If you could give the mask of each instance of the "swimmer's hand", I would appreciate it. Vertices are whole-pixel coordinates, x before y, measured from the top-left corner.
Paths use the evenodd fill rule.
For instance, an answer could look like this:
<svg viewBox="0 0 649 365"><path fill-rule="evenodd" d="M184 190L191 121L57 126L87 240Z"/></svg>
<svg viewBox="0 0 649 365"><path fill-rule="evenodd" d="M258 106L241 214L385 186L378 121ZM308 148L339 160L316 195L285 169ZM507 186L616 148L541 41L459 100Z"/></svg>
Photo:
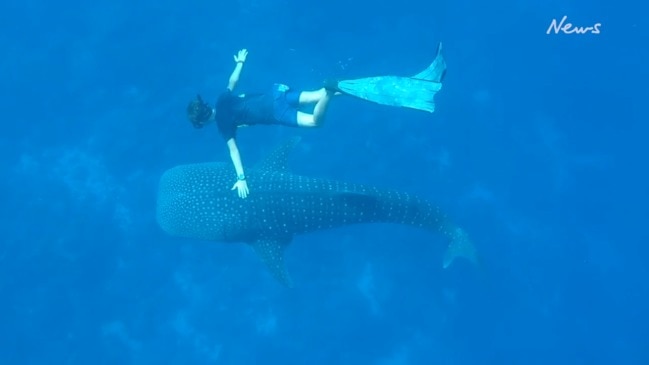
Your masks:
<svg viewBox="0 0 649 365"><path fill-rule="evenodd" d="M246 180L238 180L233 186L231 190L233 190L237 189L239 197L242 198L246 198L249 193L249 189L248 189Z"/></svg>
<svg viewBox="0 0 649 365"><path fill-rule="evenodd" d="M234 55L234 61L237 63L244 63L248 54L248 53L247 49L241 49L243 50L239 50L237 55Z"/></svg>

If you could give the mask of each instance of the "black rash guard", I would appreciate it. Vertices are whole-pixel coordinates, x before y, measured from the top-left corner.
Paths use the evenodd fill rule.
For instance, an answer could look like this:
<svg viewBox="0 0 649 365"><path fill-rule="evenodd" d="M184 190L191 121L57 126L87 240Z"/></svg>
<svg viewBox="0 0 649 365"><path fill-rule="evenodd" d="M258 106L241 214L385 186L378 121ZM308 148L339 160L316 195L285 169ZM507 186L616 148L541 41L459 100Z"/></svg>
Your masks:
<svg viewBox="0 0 649 365"><path fill-rule="evenodd" d="M215 119L220 133L226 141L236 137L236 128L242 125L269 124L274 124L273 104L274 100L273 94L264 93L248 94L241 96L234 95L231 90L227 89L217 99L215 110Z"/></svg>

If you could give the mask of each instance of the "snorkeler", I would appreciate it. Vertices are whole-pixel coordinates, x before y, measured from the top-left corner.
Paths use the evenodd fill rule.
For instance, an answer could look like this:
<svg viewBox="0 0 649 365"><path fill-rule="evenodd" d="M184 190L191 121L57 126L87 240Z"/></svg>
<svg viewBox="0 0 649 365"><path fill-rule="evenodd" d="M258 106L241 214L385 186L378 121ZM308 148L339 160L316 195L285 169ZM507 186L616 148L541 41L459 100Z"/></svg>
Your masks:
<svg viewBox="0 0 649 365"><path fill-rule="evenodd" d="M257 124L270 125L281 125L293 127L317 127L322 125L328 104L334 95L344 94L378 104L415 109L432 113L435 109L434 95L441 90L443 77L446 72L446 64L441 52L442 47L440 42L437 51L437 55L433 62L424 70L415 75L407 77L395 76L381 76L347 80L326 80L322 89L310 91L302 91L294 90L283 84L273 84L268 92L236 95L233 92L239 80L242 69L248 54L246 49L239 50L234 59L236 65L231 75L226 89L219 96L214 107L203 101L199 94L187 107L188 118L196 129L215 121L219 131L226 142L235 171L237 179L232 188L237 190L239 197L246 198L249 193L242 161L236 142L237 127ZM314 104L313 113L308 113L298 110L302 105Z"/></svg>
<svg viewBox="0 0 649 365"><path fill-rule="evenodd" d="M249 192L240 153L236 143L236 132L238 127L242 126L259 124L272 125L281 125L295 127L317 127L322 125L327 106L332 96L337 93L335 89L323 88L313 91L300 91L294 90L283 84L274 84L270 90L264 93L244 94L235 95L233 92L239 80L242 69L248 54L247 49L242 49L233 57L236 65L230 77L226 90L220 94L214 107L203 101L199 94L187 107L188 118L195 128L201 128L207 124L215 121L221 136L225 139L236 173L237 179L231 190L237 189L238 195L242 198L246 198ZM314 104L313 114L306 113L298 110L301 105Z"/></svg>

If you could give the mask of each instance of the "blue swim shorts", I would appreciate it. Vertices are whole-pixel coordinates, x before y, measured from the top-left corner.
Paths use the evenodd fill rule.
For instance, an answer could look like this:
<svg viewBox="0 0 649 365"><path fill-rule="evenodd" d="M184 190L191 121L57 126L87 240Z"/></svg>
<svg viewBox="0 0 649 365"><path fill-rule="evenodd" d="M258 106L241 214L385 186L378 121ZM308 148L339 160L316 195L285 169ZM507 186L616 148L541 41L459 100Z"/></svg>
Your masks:
<svg viewBox="0 0 649 365"><path fill-rule="evenodd" d="M297 117L299 105L299 99L300 93L299 91L290 89L287 85L277 83L273 85L272 91L273 99L273 119L277 124L296 127L298 126Z"/></svg>

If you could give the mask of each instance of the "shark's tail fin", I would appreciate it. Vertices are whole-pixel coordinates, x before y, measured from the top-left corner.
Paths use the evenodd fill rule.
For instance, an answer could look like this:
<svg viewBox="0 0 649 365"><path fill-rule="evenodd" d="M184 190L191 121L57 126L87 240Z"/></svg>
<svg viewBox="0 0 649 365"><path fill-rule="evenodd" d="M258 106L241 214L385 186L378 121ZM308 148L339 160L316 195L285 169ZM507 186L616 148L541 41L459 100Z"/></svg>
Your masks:
<svg viewBox="0 0 649 365"><path fill-rule="evenodd" d="M479 261L477 252L466 232L459 227L455 227L451 235L451 240L447 249L444 255L443 263L443 267L447 268L454 262L456 258L462 258L466 259L473 264L479 265Z"/></svg>

